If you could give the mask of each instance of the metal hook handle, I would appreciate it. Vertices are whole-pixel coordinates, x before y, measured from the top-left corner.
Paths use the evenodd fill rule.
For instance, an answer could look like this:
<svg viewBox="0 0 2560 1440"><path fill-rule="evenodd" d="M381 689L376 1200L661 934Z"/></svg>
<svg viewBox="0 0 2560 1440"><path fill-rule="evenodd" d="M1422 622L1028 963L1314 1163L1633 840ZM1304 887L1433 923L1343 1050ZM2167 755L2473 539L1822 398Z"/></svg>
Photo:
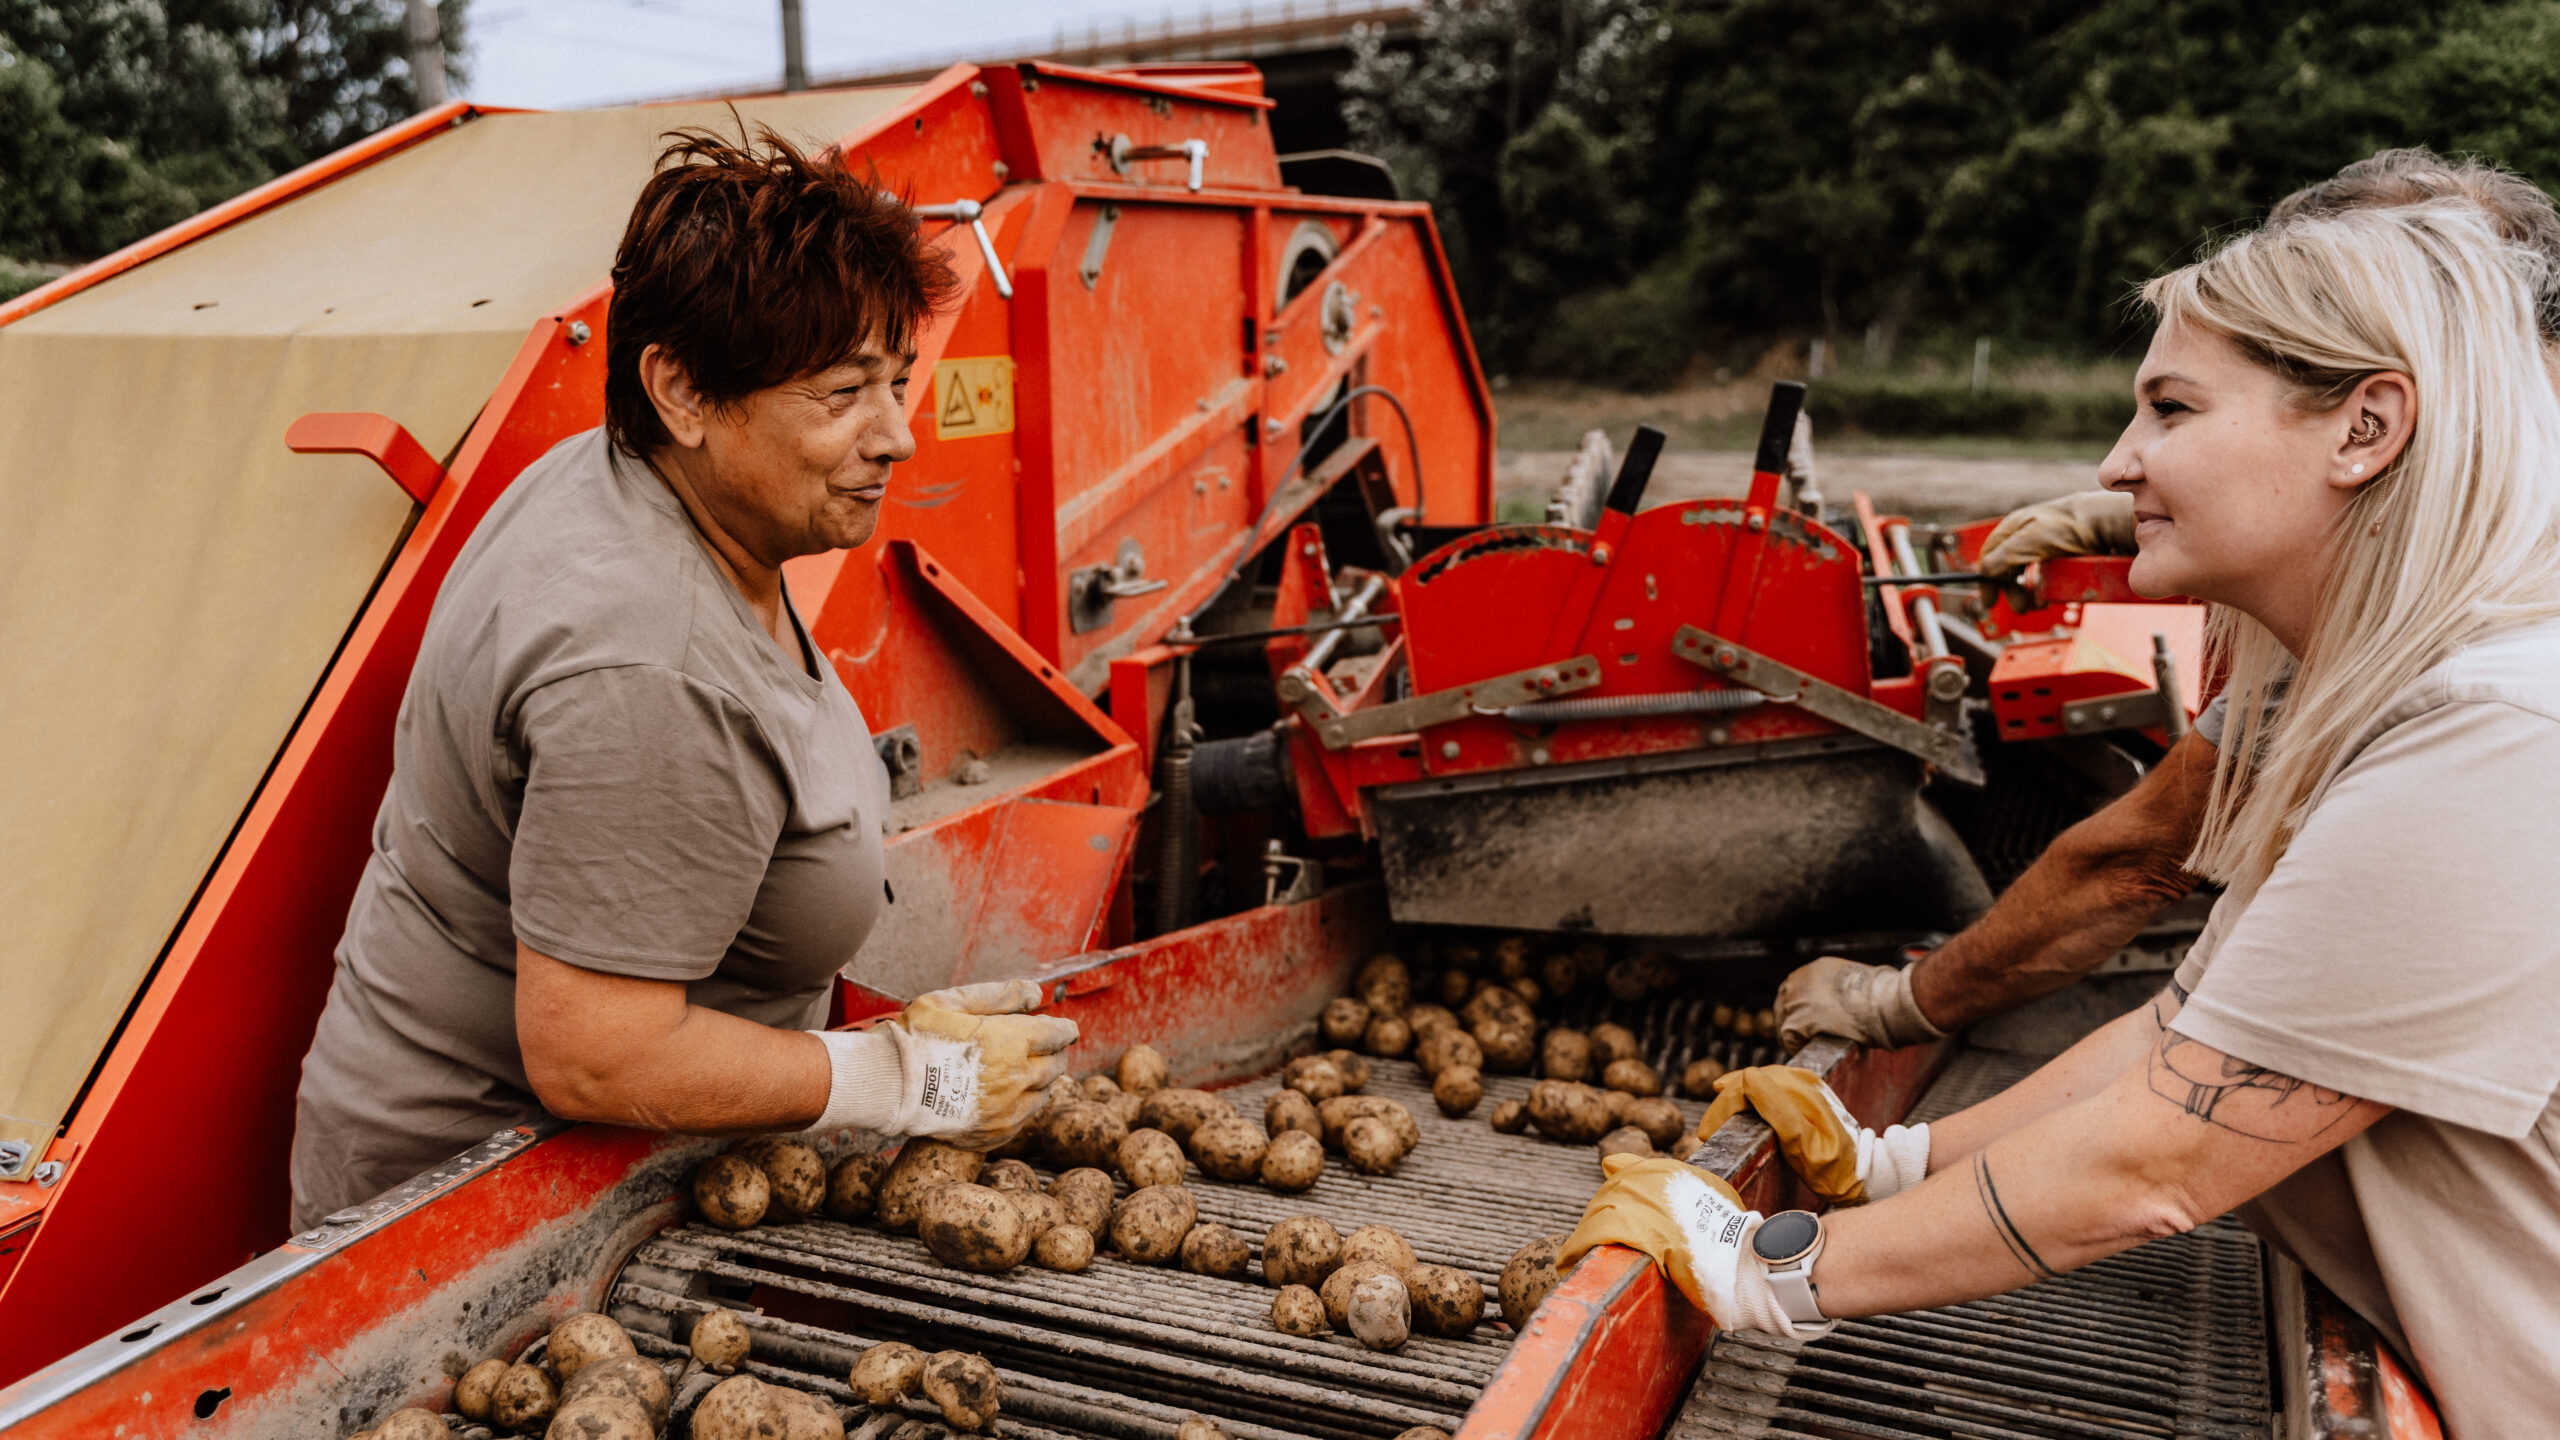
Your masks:
<svg viewBox="0 0 2560 1440"><path fill-rule="evenodd" d="M1204 188L1208 143L1196 138L1183 140L1177 145L1134 146L1125 135L1116 135L1109 141L1109 160L1115 172L1125 175L1132 164L1145 161L1176 159L1187 161L1187 190L1197 193Z"/></svg>
<svg viewBox="0 0 2560 1440"><path fill-rule="evenodd" d="M1010 300L1014 294L1013 286L999 258L983 222L984 206L976 200L962 199L947 204L915 206L912 212L921 218L947 220L968 225L978 244L1000 298Z"/></svg>

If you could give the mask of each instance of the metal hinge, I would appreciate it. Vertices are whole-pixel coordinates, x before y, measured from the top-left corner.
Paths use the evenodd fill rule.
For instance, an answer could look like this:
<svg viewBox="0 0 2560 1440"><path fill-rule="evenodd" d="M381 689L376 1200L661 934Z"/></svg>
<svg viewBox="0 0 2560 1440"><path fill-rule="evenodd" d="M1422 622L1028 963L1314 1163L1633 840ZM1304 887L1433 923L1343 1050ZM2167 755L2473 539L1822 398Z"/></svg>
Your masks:
<svg viewBox="0 0 2560 1440"><path fill-rule="evenodd" d="M1961 734L1917 721L1892 709L1690 625L1682 625L1674 638L1674 653L1683 660L1778 699L1793 701L1801 708L1846 729L1921 758L1955 779L1974 786L1984 783L1979 758Z"/></svg>
<svg viewBox="0 0 2560 1440"><path fill-rule="evenodd" d="M1302 666L1291 667L1279 680L1280 697L1306 719L1325 748L1339 750L1366 739L1407 732L1476 715L1497 713L1510 706L1593 688L1601 682L1597 658L1588 654L1551 664L1349 712L1342 712Z"/></svg>
<svg viewBox="0 0 2560 1440"><path fill-rule="evenodd" d="M1115 601L1165 590L1170 583L1164 579L1145 579L1145 560L1139 543L1133 538L1121 541L1114 565L1081 567L1070 572L1067 598L1071 632L1085 633L1110 624Z"/></svg>

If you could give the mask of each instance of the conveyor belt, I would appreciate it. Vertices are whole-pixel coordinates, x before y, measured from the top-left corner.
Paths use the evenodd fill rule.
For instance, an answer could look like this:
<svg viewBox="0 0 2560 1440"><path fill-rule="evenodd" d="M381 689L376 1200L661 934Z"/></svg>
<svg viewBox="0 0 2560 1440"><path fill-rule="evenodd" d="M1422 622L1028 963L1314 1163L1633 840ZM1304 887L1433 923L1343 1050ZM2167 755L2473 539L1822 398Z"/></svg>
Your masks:
<svg viewBox="0 0 2560 1440"><path fill-rule="evenodd" d="M1671 1440L1707 1440L1711 1437L1872 1437L1877 1440L2022 1440L2026 1437L2208 1437L2261 1440L2269 1433L2269 1369L2259 1241L2227 1217L2005 1296L1918 1313L1845 1322L1832 1337L1806 1345L1751 1331L1717 1335L1697 1387L1670 1432ZM1942 1116L1996 1093L2034 1069L2035 1059L1973 1049L1957 1056L1913 1113L1919 1120Z"/></svg>

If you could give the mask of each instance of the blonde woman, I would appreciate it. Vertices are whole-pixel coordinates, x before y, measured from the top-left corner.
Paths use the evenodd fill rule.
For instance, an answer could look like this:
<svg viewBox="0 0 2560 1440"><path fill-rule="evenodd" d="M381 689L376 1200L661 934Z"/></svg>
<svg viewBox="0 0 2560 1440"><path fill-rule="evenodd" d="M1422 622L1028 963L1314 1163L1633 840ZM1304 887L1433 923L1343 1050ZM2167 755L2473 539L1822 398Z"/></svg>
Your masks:
<svg viewBox="0 0 2560 1440"><path fill-rule="evenodd" d="M2422 1371L2455 1434L2560 1434L2560 884L2560 408L2544 372L2533 311L2541 260L2502 241L2475 207L2428 205L2279 222L2145 288L2160 327L2136 382L2140 409L2104 466L2105 483L2135 499L2139 590L2211 600L2233 716L2192 867L2229 887L2173 984L2003 1095L1932 1125L1860 1131L1807 1073L1772 1067L1732 1075L1717 1111L1754 1106L1819 1192L1866 1208L1759 1218L1703 1173L1669 1160L1619 1163L1565 1253L1612 1241L1646 1249L1720 1324L1819 1335L1835 1320L2001 1293L2235 1209L2369 1318ZM2262 698L2289 673L2286 703L2268 720Z"/></svg>

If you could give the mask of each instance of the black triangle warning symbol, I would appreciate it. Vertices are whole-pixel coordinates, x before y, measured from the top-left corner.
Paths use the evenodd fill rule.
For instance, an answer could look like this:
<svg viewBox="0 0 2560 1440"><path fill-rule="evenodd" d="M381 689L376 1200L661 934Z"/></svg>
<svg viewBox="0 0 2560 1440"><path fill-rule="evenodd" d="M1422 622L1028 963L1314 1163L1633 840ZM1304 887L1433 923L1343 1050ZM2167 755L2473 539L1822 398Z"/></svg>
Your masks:
<svg viewBox="0 0 2560 1440"><path fill-rule="evenodd" d="M946 429L970 427L977 423L977 417L967 395L968 385L958 376L954 374L944 386L945 394L938 421L940 427Z"/></svg>

